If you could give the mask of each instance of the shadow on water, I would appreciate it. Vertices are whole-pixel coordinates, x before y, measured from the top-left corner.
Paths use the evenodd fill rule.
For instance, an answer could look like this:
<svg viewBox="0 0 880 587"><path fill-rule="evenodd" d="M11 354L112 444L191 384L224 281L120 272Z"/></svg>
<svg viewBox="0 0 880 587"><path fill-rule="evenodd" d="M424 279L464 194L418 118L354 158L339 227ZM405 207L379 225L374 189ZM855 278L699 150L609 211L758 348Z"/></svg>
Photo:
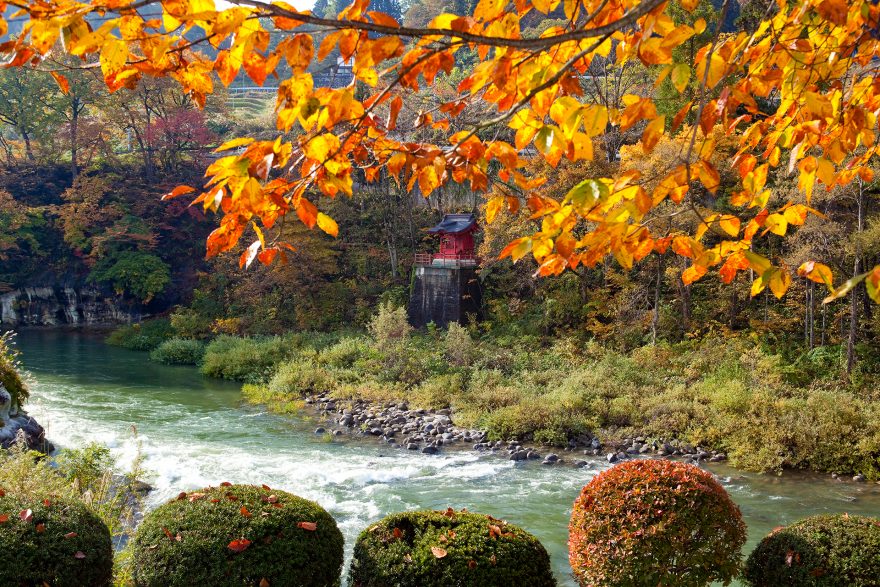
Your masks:
<svg viewBox="0 0 880 587"><path fill-rule="evenodd" d="M544 467L534 462L521 464L463 451L429 457L418 453L390 449L369 441L328 441L312 433L315 424L303 419L273 416L258 408L242 406L238 384L204 378L193 368L164 366L149 362L146 354L103 345L101 336L72 332L29 331L18 336L23 362L34 380L29 410L47 429L50 439L60 446L80 446L95 440L109 445L123 464L138 452L129 428L136 424L146 468L153 473L150 505L156 505L180 492L222 482L268 484L318 501L336 517L345 536L349 554L358 532L389 512L421 508L466 508L504 518L533 532L549 548L561 585L573 585L567 562L567 526L570 508L581 487L608 464L594 459L590 468ZM823 476L794 473L777 476L746 473L721 465L710 466L740 507L749 527L748 553L772 528L815 513L880 514L880 486L837 481Z"/></svg>

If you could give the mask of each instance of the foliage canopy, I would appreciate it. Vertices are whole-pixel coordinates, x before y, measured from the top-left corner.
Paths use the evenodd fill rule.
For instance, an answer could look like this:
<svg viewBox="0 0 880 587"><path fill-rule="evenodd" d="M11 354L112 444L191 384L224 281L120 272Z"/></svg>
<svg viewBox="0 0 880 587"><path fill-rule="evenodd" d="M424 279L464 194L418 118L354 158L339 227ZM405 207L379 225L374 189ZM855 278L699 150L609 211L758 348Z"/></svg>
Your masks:
<svg viewBox="0 0 880 587"><path fill-rule="evenodd" d="M337 223L313 203L317 195L352 195L356 183L377 181L383 173L425 196L451 182L491 191L485 214L490 223L501 209L527 207L541 227L512 241L500 254L517 260L532 254L544 276L596 265L611 255L626 269L653 252L671 251L688 260L681 279L690 284L715 268L727 284L744 270L754 276L752 295L768 288L780 298L791 285L793 271L757 245L788 234L816 211L811 205L815 187L861 186L872 181L880 91L874 60L880 53L880 6L869 0L779 0L754 19L752 30L721 33L732 0L725 0L713 31L703 18L680 20L698 7L698 0L685 0L675 5L659 0L479 0L470 14L439 14L424 26L402 26L397 17L370 9L369 0L357 0L330 19L279 1L234 0L221 11L213 0L5 1L0 3L0 34L7 34L9 19L25 19L21 34L0 44L6 65L48 70L65 92L71 86L55 55L61 50L82 59L82 67L99 68L110 91L134 88L146 77L171 77L201 106L214 90L214 75L228 86L243 72L260 86L271 76L277 76L276 140L234 139L216 149L224 154L207 168L208 183L193 202L223 215L219 226L206 241L209 256L234 248L249 226L257 237L241 256L241 265L283 258L291 245L267 232L292 211L307 225L337 235ZM543 177L527 173L527 159L537 153L554 167L562 160L594 160L598 138L634 131L644 152L652 151L664 135L681 137L679 151L648 174L621 165L608 176L585 179L557 198L550 195ZM634 64L646 69L648 82L668 83L686 99L674 116L660 115L648 83L614 99L587 95L582 82ZM828 287L833 300L863 281L871 298L880 302L880 266L866 271L857 265L855 275L839 286L828 266L812 259L797 269L798 275ZM735 138L737 147L731 161L741 182L737 191L719 194L720 172L713 160L717 129ZM408 97L442 78L460 78L454 91L434 108L413 112ZM310 67L332 55L352 64L354 80L344 87L327 87ZM798 174L798 192L779 205L771 199L771 170ZM699 219L695 230L675 229L669 219L684 212ZM559 25L530 29L531 17L561 16ZM461 76L453 70L476 53L477 63ZM696 46L691 59L676 49L690 41ZM183 185L167 195L175 197L198 191Z"/></svg>

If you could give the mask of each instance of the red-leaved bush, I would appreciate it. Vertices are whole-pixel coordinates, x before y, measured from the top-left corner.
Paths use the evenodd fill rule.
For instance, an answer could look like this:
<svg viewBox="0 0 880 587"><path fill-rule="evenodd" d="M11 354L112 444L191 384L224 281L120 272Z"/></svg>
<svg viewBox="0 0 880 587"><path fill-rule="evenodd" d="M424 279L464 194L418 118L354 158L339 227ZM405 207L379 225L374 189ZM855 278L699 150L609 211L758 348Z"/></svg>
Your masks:
<svg viewBox="0 0 880 587"><path fill-rule="evenodd" d="M738 574L746 530L738 508L711 474L693 465L660 460L635 460L620 464L600 474L584 487L574 506L570 524L569 550L571 566L580 585L593 587L608 586L655 587L660 586L701 587L716 581L727 584Z"/></svg>

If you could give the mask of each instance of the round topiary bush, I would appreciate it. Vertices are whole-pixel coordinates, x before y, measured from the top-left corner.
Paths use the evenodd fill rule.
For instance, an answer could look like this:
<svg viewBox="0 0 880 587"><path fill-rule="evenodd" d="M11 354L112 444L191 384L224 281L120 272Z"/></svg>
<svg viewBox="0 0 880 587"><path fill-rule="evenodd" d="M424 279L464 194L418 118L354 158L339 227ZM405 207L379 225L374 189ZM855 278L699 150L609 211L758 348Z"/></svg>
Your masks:
<svg viewBox="0 0 880 587"><path fill-rule="evenodd" d="M0 585L8 586L29 585L51 585L55 587L102 587L111 585L113 569L113 552L109 528L81 502L49 499L36 503L6 495L0 489L0 552L4 553L4 560L0 567Z"/></svg>
<svg viewBox="0 0 880 587"><path fill-rule="evenodd" d="M693 465L661 460L632 460L618 465L598 475L585 486L574 505L570 526L569 549L570 563L580 585L601 586L704 586L716 581L727 584L737 575L740 565L740 550L746 540L746 530L738 508L711 474Z"/></svg>
<svg viewBox="0 0 880 587"><path fill-rule="evenodd" d="M866 517L842 515L821 515L806 518L786 527L775 530L761 541L747 559L744 576L748 583L756 587L786 586L833 586L864 587L880 585L880 520Z"/></svg>
<svg viewBox="0 0 880 587"><path fill-rule="evenodd" d="M361 533L355 545L350 572L350 586L355 587L434 587L462 586L485 587L520 585L534 587L552 586L556 584L550 565L548 553L536 538L520 528L489 516L450 509L446 511L416 511L390 515Z"/></svg>
<svg viewBox="0 0 880 587"><path fill-rule="evenodd" d="M256 486L224 484L180 495L147 515L135 534L133 549L133 572L135 585L142 587L179 587L201 585L221 587L269 585L273 587L329 587L338 585L343 561L343 537L332 517L316 503L282 491Z"/></svg>

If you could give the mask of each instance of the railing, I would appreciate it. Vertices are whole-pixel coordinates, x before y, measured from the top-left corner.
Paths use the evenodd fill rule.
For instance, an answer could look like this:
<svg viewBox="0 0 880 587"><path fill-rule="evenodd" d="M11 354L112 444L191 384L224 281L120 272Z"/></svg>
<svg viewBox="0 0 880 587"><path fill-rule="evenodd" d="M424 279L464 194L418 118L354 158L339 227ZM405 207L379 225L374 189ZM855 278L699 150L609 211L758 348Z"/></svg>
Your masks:
<svg viewBox="0 0 880 587"><path fill-rule="evenodd" d="M478 264L478 259L475 255L475 251L472 250L459 253L415 253L415 265L433 266L436 260L441 262L438 264L462 265L472 266Z"/></svg>

